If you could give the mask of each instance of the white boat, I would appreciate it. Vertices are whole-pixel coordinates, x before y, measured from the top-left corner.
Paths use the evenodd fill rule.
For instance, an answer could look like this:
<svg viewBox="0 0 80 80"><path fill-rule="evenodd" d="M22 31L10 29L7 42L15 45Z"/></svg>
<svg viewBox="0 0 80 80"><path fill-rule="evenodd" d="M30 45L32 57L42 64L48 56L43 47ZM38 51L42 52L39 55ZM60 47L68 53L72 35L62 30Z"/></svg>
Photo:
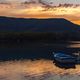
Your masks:
<svg viewBox="0 0 80 80"><path fill-rule="evenodd" d="M56 61L62 63L79 63L80 61L80 54L77 56L70 55L65 53L60 52L56 53L53 52L53 57L54 61Z"/></svg>

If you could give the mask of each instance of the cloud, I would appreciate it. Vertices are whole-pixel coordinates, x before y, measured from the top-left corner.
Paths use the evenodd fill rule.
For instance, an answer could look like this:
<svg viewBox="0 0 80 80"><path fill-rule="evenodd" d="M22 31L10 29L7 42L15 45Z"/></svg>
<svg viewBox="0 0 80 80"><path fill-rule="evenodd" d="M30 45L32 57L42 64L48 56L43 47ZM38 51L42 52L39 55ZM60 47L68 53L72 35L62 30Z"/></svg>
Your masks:
<svg viewBox="0 0 80 80"><path fill-rule="evenodd" d="M0 2L12 2L10 3L20 2L18 3L26 1L29 2L35 1L35 3L27 4L28 5L24 4L18 4L20 5L16 4L18 5L11 4L13 5L5 5L7 4L0 5L0 16L8 16L15 17L30 18L61 18L59 17L63 18L62 17L71 20L69 21L73 21L75 23L80 24L80 18L79 20L80 14L80 6L73 8L75 7L69 7L71 6L67 7L63 7L51 8L52 7L49 8L45 7L47 6L43 7L44 5L40 4L43 3L45 3L45 5L49 4L52 5L53 2L53 6L55 3L55 5L61 3L67 3L65 2L70 3L68 2L72 3L70 2L75 3L73 1L75 0L0 0ZM76 3L80 3L80 0L76 0L79 1Z"/></svg>
<svg viewBox="0 0 80 80"><path fill-rule="evenodd" d="M51 5L56 5L60 3L71 3L76 4L80 4L80 0L0 0L0 2L12 2L10 3L18 2L22 2L27 1L30 2L28 1L32 2L30 1L40 2Z"/></svg>

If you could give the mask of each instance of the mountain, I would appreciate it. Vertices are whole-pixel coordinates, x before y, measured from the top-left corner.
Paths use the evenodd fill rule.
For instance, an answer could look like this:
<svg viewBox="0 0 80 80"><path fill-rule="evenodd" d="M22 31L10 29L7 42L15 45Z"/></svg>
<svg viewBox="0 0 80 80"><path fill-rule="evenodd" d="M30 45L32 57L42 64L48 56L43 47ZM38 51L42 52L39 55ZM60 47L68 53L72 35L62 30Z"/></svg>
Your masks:
<svg viewBox="0 0 80 80"><path fill-rule="evenodd" d="M16 18L4 17L0 17L0 32L5 31L3 32L8 31L12 32L10 31L20 32L26 31L27 32L65 32L63 31L68 32L75 32L80 30L80 26L72 23L71 22L67 20L62 18L52 19L30 19Z"/></svg>

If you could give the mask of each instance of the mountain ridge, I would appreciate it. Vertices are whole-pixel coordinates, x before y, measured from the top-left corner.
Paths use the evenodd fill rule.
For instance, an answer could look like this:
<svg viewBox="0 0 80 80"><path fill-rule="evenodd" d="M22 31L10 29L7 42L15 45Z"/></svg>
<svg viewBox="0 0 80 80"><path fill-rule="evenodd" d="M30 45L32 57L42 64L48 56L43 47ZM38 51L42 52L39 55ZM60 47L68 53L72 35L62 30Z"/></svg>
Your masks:
<svg viewBox="0 0 80 80"><path fill-rule="evenodd" d="M80 30L80 26L72 23L72 22L69 21L63 18L56 18L42 19L37 19L33 18L27 19L23 18L19 18L5 17L1 16L0 19L0 31L18 31L16 32L20 31L25 32L23 31L30 32L75 32Z"/></svg>

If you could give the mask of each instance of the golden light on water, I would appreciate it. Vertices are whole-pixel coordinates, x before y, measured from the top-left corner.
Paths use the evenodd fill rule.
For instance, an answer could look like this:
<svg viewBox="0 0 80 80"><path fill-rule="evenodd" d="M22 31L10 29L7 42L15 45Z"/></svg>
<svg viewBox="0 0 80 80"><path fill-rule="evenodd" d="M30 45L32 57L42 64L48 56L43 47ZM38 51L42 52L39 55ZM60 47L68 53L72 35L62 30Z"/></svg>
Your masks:
<svg viewBox="0 0 80 80"><path fill-rule="evenodd" d="M53 8L43 7L40 5L29 5L28 7L28 5L24 7L23 6L9 5L0 5L0 16L7 16L12 17L27 18L63 18L67 19L76 24L79 24L80 26L80 7L59 7Z"/></svg>
<svg viewBox="0 0 80 80"><path fill-rule="evenodd" d="M47 60L37 60L33 61L29 60L23 60L19 61L12 61L4 62L0 62L0 73L1 71L0 75L0 79L3 80L64 80L64 78L67 80L75 80L75 79L79 80L80 78L80 65L76 65L76 68L72 69L74 68L66 69L60 68L55 66L53 63L53 61Z"/></svg>

